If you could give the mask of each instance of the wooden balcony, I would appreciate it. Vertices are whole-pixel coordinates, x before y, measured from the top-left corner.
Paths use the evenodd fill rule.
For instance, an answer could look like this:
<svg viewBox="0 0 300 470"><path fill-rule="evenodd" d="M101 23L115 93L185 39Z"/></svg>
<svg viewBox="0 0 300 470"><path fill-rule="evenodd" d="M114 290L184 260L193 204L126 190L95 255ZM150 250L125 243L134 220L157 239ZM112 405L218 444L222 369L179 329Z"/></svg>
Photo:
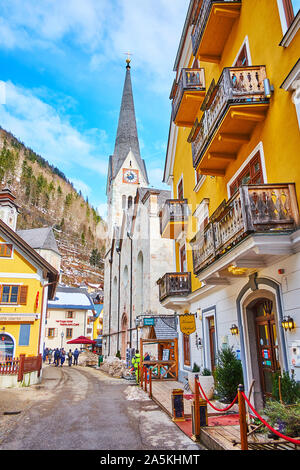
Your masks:
<svg viewBox="0 0 300 470"><path fill-rule="evenodd" d="M185 297L191 293L191 273L166 273L162 278L157 281L157 283L159 286L159 296L160 302L163 302L166 298L171 297Z"/></svg>
<svg viewBox="0 0 300 470"><path fill-rule="evenodd" d="M196 116L204 99L206 91L205 86L205 73L203 68L194 68L190 69L182 69L178 83L173 85L172 91L170 97L173 100L172 105L172 117L173 121L177 126L186 127L192 127L196 118Z"/></svg>
<svg viewBox="0 0 300 470"><path fill-rule="evenodd" d="M188 203L187 199L175 199L173 200L167 200L160 214L160 229L161 237L171 239L177 239L181 232L185 231L188 221L189 214Z"/></svg>
<svg viewBox="0 0 300 470"><path fill-rule="evenodd" d="M242 145L250 141L253 132L258 123L264 121L269 107L270 96L266 96L264 84L266 77L266 71L265 66L253 66L249 67L237 67L225 68L216 86L211 87L202 106L204 113L200 122L195 124L191 132L188 140L192 145L193 163L195 168L203 175L224 176L228 165L235 160Z"/></svg>
<svg viewBox="0 0 300 470"><path fill-rule="evenodd" d="M236 255L235 259L230 261L231 269L227 270L227 276L235 272L240 274L249 267L256 268L264 264L263 253L271 255L280 253L278 247L279 235L294 231L299 225L299 212L294 184L263 184L261 185L242 185L236 193L229 200L222 203L211 217L209 222L204 231L198 233L191 243L193 252L193 259L194 273L198 275L203 270L239 245L251 234L270 235L264 247L264 240L260 237L259 246L252 246L252 252ZM285 241L284 250L290 249ZM274 242L274 251L271 247Z"/></svg>
<svg viewBox="0 0 300 470"><path fill-rule="evenodd" d="M235 22L240 15L242 0L203 0L201 8L192 35L192 39L193 55L203 61L216 63L220 62L223 51L228 38Z"/></svg>

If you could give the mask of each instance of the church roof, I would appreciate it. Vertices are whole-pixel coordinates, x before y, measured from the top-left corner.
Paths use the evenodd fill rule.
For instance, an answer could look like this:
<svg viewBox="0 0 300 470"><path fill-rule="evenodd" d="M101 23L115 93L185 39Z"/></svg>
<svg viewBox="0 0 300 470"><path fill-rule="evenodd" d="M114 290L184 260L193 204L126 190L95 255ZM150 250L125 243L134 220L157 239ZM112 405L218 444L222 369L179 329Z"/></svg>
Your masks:
<svg viewBox="0 0 300 470"><path fill-rule="evenodd" d="M154 188L149 188L141 187L137 189L137 191L140 196L140 200L144 200L143 199L146 195L148 193L154 192L158 194L158 203L159 207L162 207L166 201L167 200L171 198L171 191Z"/></svg>
<svg viewBox="0 0 300 470"><path fill-rule="evenodd" d="M129 63L127 63L125 80L119 117L117 133L115 143L114 154L110 157L109 166L109 174L110 178L114 179L118 173L130 151L131 150L140 168L147 183L148 183L147 173L145 163L141 156L137 129L135 111L131 79L130 67Z"/></svg>
<svg viewBox="0 0 300 470"><path fill-rule="evenodd" d="M37 249L51 250L59 254L60 254L58 248L56 240L54 236L52 227L44 227L46 228L41 228L22 230L17 231L17 234L29 244L32 248Z"/></svg>

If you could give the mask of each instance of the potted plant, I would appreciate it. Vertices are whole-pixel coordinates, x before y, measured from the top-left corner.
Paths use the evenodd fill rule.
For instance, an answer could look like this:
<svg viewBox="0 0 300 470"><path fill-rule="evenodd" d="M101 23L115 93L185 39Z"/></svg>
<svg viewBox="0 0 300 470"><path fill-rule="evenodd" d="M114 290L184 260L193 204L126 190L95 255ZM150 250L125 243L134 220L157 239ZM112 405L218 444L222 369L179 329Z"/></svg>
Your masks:
<svg viewBox="0 0 300 470"><path fill-rule="evenodd" d="M214 376L216 384L216 392L221 402L227 403L231 403L234 399L237 393L238 385L243 383L243 374L241 362L237 357L232 347L227 347L218 352L218 360L216 368L214 372Z"/></svg>
<svg viewBox="0 0 300 470"><path fill-rule="evenodd" d="M188 373L189 386L193 394L194 392L195 394L195 378L196 374L198 376L198 380L207 398L210 400L213 398L214 392L214 378L210 370L206 368L203 369L201 373L200 368L197 364L194 364L193 371ZM201 390L200 393L201 395Z"/></svg>

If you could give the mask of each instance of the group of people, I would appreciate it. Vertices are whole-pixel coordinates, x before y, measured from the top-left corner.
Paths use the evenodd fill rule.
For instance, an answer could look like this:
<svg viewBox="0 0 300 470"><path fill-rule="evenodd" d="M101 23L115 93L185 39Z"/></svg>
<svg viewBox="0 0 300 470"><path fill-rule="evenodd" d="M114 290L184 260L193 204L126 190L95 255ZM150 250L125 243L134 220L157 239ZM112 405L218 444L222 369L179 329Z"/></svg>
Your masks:
<svg viewBox="0 0 300 470"><path fill-rule="evenodd" d="M55 367L61 366L62 367L66 359L67 359L69 367L70 366L72 366L72 362L74 365L78 365L78 358L80 353L77 348L76 348L74 352L70 349L68 353L62 347L61 349L57 348L53 350L50 348L45 348L44 353L43 360L48 362L50 365L52 362L52 358L55 365Z"/></svg>

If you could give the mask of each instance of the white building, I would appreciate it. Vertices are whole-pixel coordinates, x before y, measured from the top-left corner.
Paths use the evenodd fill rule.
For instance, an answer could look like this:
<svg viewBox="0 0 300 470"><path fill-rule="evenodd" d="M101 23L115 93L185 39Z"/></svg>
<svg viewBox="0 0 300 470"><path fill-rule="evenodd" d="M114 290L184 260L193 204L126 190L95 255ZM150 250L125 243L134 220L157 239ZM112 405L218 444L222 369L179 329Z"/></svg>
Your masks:
<svg viewBox="0 0 300 470"><path fill-rule="evenodd" d="M66 350L70 349L74 350L79 345L69 345L67 342L80 336L85 336L93 340L93 322L95 307L90 296L85 289L69 287L57 287L56 295L53 300L48 302L45 338L45 348L49 348L53 349L62 347Z"/></svg>

